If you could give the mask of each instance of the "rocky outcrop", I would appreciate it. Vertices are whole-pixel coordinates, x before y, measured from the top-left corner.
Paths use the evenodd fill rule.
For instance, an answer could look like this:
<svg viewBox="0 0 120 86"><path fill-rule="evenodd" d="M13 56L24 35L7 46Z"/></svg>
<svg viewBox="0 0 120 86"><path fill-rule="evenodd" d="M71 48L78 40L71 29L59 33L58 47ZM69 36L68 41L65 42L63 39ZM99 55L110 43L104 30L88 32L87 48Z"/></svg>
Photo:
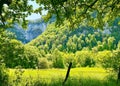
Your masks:
<svg viewBox="0 0 120 86"><path fill-rule="evenodd" d="M22 41L22 43L27 43L32 40L36 38L38 36L43 32L45 31L47 24L45 22L41 21L42 22L29 22L28 25L28 29L26 29L26 30L21 27L20 25L16 24L14 24L13 28L6 29L9 31L12 32L16 35L16 39Z"/></svg>

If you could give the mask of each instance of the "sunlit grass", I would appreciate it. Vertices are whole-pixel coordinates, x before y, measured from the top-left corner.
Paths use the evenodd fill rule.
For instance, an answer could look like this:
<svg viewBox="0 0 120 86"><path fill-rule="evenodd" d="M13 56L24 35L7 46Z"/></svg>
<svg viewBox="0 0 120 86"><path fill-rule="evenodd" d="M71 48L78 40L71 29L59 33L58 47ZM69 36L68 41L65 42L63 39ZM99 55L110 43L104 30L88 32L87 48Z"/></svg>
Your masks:
<svg viewBox="0 0 120 86"><path fill-rule="evenodd" d="M114 81L108 81L110 80L106 77L110 76L110 73L104 69L100 68L72 68L70 72L70 75L65 85L66 86L113 86L117 83ZM33 82L34 84L28 86L35 86L37 84L38 84L37 86L61 86L66 74L67 69L35 69L37 70L31 69L21 69L24 71L21 77L22 79L23 80L19 83L26 82L31 82L29 83ZM10 69L9 75L11 79L10 79L11 81L15 79L16 77L15 78L15 73L13 73L17 70L14 69ZM26 84L22 84L23 86Z"/></svg>

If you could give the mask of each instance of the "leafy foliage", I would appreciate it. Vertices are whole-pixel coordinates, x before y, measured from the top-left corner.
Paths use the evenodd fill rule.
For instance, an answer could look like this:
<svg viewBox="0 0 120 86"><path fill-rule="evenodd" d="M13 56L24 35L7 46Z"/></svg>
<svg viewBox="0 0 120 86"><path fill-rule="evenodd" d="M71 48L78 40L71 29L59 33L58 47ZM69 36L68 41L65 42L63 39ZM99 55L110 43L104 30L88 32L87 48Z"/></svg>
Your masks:
<svg viewBox="0 0 120 86"><path fill-rule="evenodd" d="M56 49L55 49L52 55L53 55L53 67L58 68L64 68L64 61L61 53Z"/></svg>
<svg viewBox="0 0 120 86"><path fill-rule="evenodd" d="M49 68L48 60L45 58L41 58L39 59L38 68L44 69L47 68Z"/></svg>
<svg viewBox="0 0 120 86"><path fill-rule="evenodd" d="M110 51L107 55L106 53L107 56L103 59L103 64L106 68L111 67L109 68L114 68L115 72L116 71L120 70L118 69L120 66L120 55L119 57L120 53L120 50L115 50L111 53Z"/></svg>
<svg viewBox="0 0 120 86"><path fill-rule="evenodd" d="M16 40L12 34L10 36L9 33L3 31L0 36L1 36L0 39L1 39L0 42L0 48L1 46L0 53L1 57L2 55L3 61L6 65L7 67L14 68L18 66L20 66L24 68L36 68L36 67L38 63L38 58L40 57L39 50L36 48L32 46L23 45L21 42Z"/></svg>
<svg viewBox="0 0 120 86"><path fill-rule="evenodd" d="M37 12L41 12L41 10L48 10L48 12L46 18L50 18L53 14L56 14L57 19L57 23L59 24L63 23L64 20L68 20L70 22L70 26L79 26L81 22L83 24L86 23L87 25L91 25L95 27L103 28L103 27L105 23L109 23L110 24L112 20L113 20L117 17L119 17L119 12L118 8L119 10L120 1L118 0L105 0L107 1L101 0L36 0L36 1L40 6L41 4L44 6L39 7Z"/></svg>
<svg viewBox="0 0 120 86"><path fill-rule="evenodd" d="M39 52L37 48L33 46L26 46L28 45L24 46L24 51L23 56L21 60L21 66L25 68L36 68L38 65L38 59L40 56Z"/></svg>
<svg viewBox="0 0 120 86"><path fill-rule="evenodd" d="M44 17L45 20L49 20L55 13L57 20L56 22L58 25L63 24L63 21L69 21L69 26L75 27L80 25L81 24L88 25L92 26L96 28L96 27L103 28L104 24L107 23L111 24L111 20L112 22L115 18L120 16L119 12L119 8L120 2L119 0L105 0L107 1L101 0L31 0L36 2L39 6L40 7L34 10L33 10L32 6L28 4L28 1L30 0L1 0L0 3L0 20L2 23L2 25L5 25L5 22L9 22L7 23L10 24L14 22L17 22L22 21L24 26L25 24L26 26L25 17L26 17L32 13L34 13L33 12L42 14L43 9L48 11L46 17ZM7 6L3 5L6 4L7 4Z"/></svg>
<svg viewBox="0 0 120 86"><path fill-rule="evenodd" d="M2 62L1 61L1 55L0 58L0 84L1 86L5 86L8 85L8 70L6 68L4 63Z"/></svg>
<svg viewBox="0 0 120 86"><path fill-rule="evenodd" d="M21 64L20 58L21 60L22 56L22 53L23 55L24 49L22 43L18 41L13 39L13 40L8 41L6 44L7 48L5 50L4 52L3 50L4 54L4 60L6 64L6 66L11 67L12 67L12 68Z"/></svg>
<svg viewBox="0 0 120 86"><path fill-rule="evenodd" d="M0 0L0 21L3 23L0 23L0 24L2 27L5 26L10 26L14 23L16 22L23 23L23 24L21 25L26 26L27 22L25 19L25 17L26 17L31 14L32 11L33 13L32 6L28 4L28 0L16 0L18 1L14 0ZM7 3L10 1L10 2L8 5ZM3 4L7 4L7 6L5 5ZM7 21L7 25L6 23Z"/></svg>
<svg viewBox="0 0 120 86"><path fill-rule="evenodd" d="M96 64L95 65L96 59L97 58L93 57L94 55L95 54L87 50L82 50L84 51L79 51L75 53L75 57L76 57L78 62L76 62L80 65L78 66L84 67L88 67L86 66L90 67L94 67Z"/></svg>
<svg viewBox="0 0 120 86"><path fill-rule="evenodd" d="M106 27L111 29L109 30L110 29L103 30L105 31L95 30L91 27L86 27L82 26L73 30L72 30L65 25L64 25L60 27L55 27L55 24L53 23L51 24L50 24L45 32L37 38L29 43L27 44L30 45L35 46L39 49L42 56L53 62L53 68L55 64L57 65L61 64L59 62L55 63L56 60L55 59L58 59L59 61L59 58L63 59L63 60L62 64L66 67L68 66L69 62L73 62L73 66L71 67L80 67L80 66L84 67L88 66L91 67L95 66L99 66L103 65L105 67L105 65L110 64L108 60L112 57L110 57L112 52L110 52L111 51L116 49L119 48L119 41L120 39L115 35L119 35L118 32L118 30L112 30L115 28L108 27ZM105 55L106 51L104 50L108 50L110 53L106 54ZM59 52L63 54L63 55L56 53L58 52ZM116 26L116 28L119 28L119 26ZM55 51L57 50L57 52L55 53L52 52L56 52ZM51 58L48 58L48 54L49 56ZM100 57L102 59L99 61ZM106 67L110 67L111 66L106 66ZM54 60L51 60L49 59L53 59ZM100 52L104 51L103 52L103 53ZM67 21L66 24L68 23Z"/></svg>
<svg viewBox="0 0 120 86"><path fill-rule="evenodd" d="M106 50L112 50L117 48L118 41L120 40L116 35L118 34L119 35L117 32L119 30L115 31L107 29L108 31L104 32L106 31L95 30L91 27L84 27L82 26L73 30L72 30L65 25L60 27L55 27L55 26L54 22L53 24L49 25L47 29L44 33L34 40L27 44L38 47L40 51L43 50L46 54L49 53L50 53L56 49L54 48L56 48L61 51L66 52L70 52L68 53L72 52L75 53L77 51L84 49L86 47L91 50L101 51ZM68 23L67 21L66 24ZM109 26L108 28L110 28ZM119 28L118 26L117 28Z"/></svg>

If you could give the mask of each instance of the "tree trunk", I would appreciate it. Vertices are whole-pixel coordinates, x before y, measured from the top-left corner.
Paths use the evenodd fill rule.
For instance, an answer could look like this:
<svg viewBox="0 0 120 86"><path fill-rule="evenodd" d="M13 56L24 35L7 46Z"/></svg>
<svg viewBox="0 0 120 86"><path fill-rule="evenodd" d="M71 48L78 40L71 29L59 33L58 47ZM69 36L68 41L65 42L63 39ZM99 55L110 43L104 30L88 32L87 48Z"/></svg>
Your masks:
<svg viewBox="0 0 120 86"><path fill-rule="evenodd" d="M72 62L70 62L66 75L65 79L63 83L63 85L64 85L68 78L70 71L72 64Z"/></svg>
<svg viewBox="0 0 120 86"><path fill-rule="evenodd" d="M120 79L120 66L118 70L117 81L117 85L119 83Z"/></svg>

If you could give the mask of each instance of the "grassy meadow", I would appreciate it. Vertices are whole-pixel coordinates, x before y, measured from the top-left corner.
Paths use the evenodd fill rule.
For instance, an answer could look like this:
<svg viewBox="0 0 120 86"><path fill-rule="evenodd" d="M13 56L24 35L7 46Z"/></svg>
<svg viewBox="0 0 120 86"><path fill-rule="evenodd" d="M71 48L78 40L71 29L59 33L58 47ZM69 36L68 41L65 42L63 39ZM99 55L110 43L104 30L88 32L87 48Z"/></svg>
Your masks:
<svg viewBox="0 0 120 86"><path fill-rule="evenodd" d="M9 82L11 85L12 86L62 86L62 82L63 82L66 75L66 73L67 69L35 69L37 70L29 69L22 69L18 70L14 69L9 69L9 75L10 77ZM113 77L110 71L106 71L105 69L99 68L72 68L70 72L70 74L67 81L66 82L64 86L114 86L118 85L116 83L115 77Z"/></svg>

